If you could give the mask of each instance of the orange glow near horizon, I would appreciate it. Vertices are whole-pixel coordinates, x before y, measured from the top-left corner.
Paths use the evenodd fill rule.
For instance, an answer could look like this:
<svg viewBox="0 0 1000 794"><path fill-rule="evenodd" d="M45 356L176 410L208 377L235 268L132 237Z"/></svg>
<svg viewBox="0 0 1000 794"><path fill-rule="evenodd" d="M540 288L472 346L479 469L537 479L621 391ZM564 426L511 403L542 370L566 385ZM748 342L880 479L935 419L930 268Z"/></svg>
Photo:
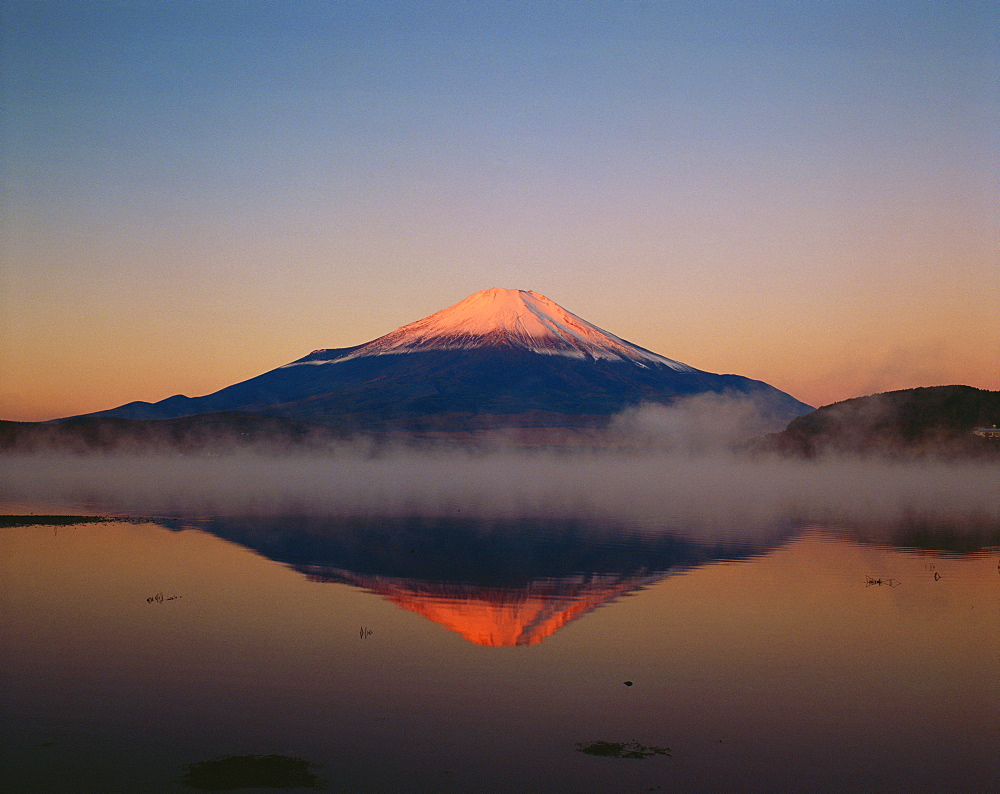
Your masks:
<svg viewBox="0 0 1000 794"><path fill-rule="evenodd" d="M260 326L247 324L245 316L207 317L209 307L194 313L195 322L167 327L163 318L141 316L144 309L135 306L106 321L68 309L44 317L44 333L33 318L14 323L0 348L0 420L39 421L112 408L136 400L154 402L179 393L189 396L204 395L278 367L321 347L344 347L366 342L446 306L451 299L424 298L411 304L397 297L398 306L383 305L375 317L352 316L350 307L338 302L334 316L320 311L294 325L275 308ZM923 386L961 384L992 390L1000 390L1000 324L993 313L974 307L962 318L958 308L930 317L869 318L842 329L818 313L814 324L774 305L770 327L762 304L750 315L736 313L739 307L723 305L722 319L705 322L705 307L714 312L721 304L706 297L672 312L667 328L660 322L588 298L575 306L571 297L561 305L604 329L660 354L711 372L739 374L768 382L814 407L871 393Z"/></svg>

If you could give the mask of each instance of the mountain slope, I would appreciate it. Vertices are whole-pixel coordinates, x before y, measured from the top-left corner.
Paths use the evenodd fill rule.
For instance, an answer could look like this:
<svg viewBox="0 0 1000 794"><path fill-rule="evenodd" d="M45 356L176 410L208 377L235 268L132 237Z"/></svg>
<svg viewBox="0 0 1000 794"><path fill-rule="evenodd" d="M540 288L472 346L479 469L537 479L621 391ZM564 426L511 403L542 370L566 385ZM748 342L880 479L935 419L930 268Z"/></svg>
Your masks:
<svg viewBox="0 0 1000 794"><path fill-rule="evenodd" d="M178 395L156 403L136 402L91 415L141 420L164 419L216 412L246 412L362 430L425 427L448 429L502 426L592 427L606 422L611 415L640 402L670 403L678 398L707 392L732 393L754 400L775 417L777 427L810 408L770 385L739 376L707 373L639 347L590 324L534 292L494 289L476 293L456 305L356 347L318 350L288 364L206 396L193 398Z"/></svg>

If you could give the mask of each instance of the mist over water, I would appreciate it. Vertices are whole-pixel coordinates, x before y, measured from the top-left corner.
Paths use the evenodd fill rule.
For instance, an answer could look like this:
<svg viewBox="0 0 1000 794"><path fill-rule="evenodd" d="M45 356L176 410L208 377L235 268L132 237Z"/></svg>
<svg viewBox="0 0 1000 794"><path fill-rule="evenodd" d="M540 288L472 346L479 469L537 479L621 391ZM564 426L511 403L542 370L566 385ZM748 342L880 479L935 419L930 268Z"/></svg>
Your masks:
<svg viewBox="0 0 1000 794"><path fill-rule="evenodd" d="M611 432L633 448L686 453L700 453L726 451L752 438L784 429L789 417L779 404L768 405L764 397L752 399L738 394L707 392L681 399L669 405L643 403L623 410L613 418L610 424Z"/></svg>
<svg viewBox="0 0 1000 794"><path fill-rule="evenodd" d="M497 437L489 444L416 448L362 440L302 448L209 446L195 453L172 450L76 454L54 451L3 455L0 471L0 503L48 509L146 516L237 515L418 516L477 519L578 519L642 531L668 529L710 536L762 532L786 522L863 525L877 535L880 525L921 522L956 528L976 527L993 536L1000 525L1000 466L993 462L930 459L914 460L827 456L808 460L734 452L743 441L783 424L746 397L706 393L670 405L641 405L614 416L608 432L619 443L603 450L523 448Z"/></svg>
<svg viewBox="0 0 1000 794"><path fill-rule="evenodd" d="M818 522L895 521L913 517L928 521L1000 523L997 466L972 462L908 462L830 458L805 462L774 458L744 458L720 451L690 453L661 451L569 453L505 450L481 452L390 450L374 455L343 447L328 454L265 454L258 452L230 452L221 454L69 455L46 453L6 456L0 478L3 502L136 515L276 514L307 513L344 516L399 515L489 517L583 517L646 529L667 526L730 531L789 520Z"/></svg>
<svg viewBox="0 0 1000 794"><path fill-rule="evenodd" d="M612 430L623 443L591 450L518 447L515 437L476 446L393 446L368 440L299 449L216 445L192 452L74 454L51 451L0 455L0 511L131 516L148 520L58 524L45 518L0 532L7 598L1 635L13 698L0 752L18 790L77 790L80 780L121 780L114 790L179 790L178 770L208 759L272 757L313 764L342 788L359 791L694 790L781 790L794 769L798 787L851 789L877 778L903 790L986 790L993 778L997 630L1000 467L988 462L828 457L800 460L732 451L766 421L738 403L698 399L672 409L644 406L616 417ZM629 741L670 749L671 755L640 761L585 756L579 747Z"/></svg>

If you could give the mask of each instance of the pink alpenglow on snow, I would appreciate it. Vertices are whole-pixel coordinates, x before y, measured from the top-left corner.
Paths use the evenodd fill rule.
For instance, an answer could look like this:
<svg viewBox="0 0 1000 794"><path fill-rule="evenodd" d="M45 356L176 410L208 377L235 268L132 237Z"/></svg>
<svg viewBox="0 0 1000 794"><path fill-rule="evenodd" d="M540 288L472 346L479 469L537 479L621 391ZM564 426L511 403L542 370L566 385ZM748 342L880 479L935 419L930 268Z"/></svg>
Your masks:
<svg viewBox="0 0 1000 794"><path fill-rule="evenodd" d="M650 363L664 365L681 372L694 371L689 366L654 353L615 336L571 313L543 295L532 291L494 288L475 293L457 304L395 330L335 359L306 360L287 365L333 363L369 356L436 350L462 350L484 347L525 349L536 353L586 359L624 360L644 366Z"/></svg>

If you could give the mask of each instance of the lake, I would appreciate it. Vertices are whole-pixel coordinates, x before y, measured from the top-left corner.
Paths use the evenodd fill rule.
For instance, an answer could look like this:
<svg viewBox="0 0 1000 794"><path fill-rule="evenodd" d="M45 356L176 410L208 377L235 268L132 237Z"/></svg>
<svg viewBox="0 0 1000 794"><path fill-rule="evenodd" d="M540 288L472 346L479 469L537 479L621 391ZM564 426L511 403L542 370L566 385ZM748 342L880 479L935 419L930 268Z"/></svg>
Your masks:
<svg viewBox="0 0 1000 794"><path fill-rule="evenodd" d="M263 785L361 792L802 790L979 791L1000 789L1000 513L993 469L882 468L799 470L713 467L689 460L632 470L634 462L483 458L383 460L366 458L337 463L252 462L187 461L15 460L0 477L5 515L112 513L120 518L96 522L29 517L0 528L2 708L1 787L11 791L189 791ZM840 494L839 503L814 481L818 476ZM758 485L780 482L781 500Z"/></svg>

